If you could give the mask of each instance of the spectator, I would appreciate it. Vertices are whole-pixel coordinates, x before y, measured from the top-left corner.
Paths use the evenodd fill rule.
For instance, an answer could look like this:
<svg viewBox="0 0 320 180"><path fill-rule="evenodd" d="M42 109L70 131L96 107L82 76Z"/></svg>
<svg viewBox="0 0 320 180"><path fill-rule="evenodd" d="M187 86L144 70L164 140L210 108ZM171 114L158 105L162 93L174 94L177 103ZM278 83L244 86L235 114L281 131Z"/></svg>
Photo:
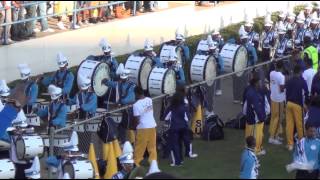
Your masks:
<svg viewBox="0 0 320 180"><path fill-rule="evenodd" d="M0 5L6 9L4 11L0 11L0 24L7 23L11 23L12 17L12 8L11 10L12 1L2 1L0 4L2 4ZM7 25L6 28L4 26L0 27L3 30L0 30L1 43L4 44L10 44L14 42L15 41L12 41L10 32L11 30L11 25ZM7 37L7 42L5 42L5 37Z"/></svg>
<svg viewBox="0 0 320 180"><path fill-rule="evenodd" d="M307 71L306 69L303 73L303 77L306 82L308 86L309 93L310 93L309 95L311 95L311 91L312 83L313 80L316 73L317 72L313 69L312 65L313 66L312 60L310 59L306 53L305 52L304 59L305 63L307 67Z"/></svg>
<svg viewBox="0 0 320 180"><path fill-rule="evenodd" d="M42 16L46 16L47 14L47 2L45 1L40 1L38 5L37 6L38 15L41 17ZM41 27L41 31L44 32L54 32L54 30L48 27L48 22L46 17L40 19ZM36 28L34 30L35 32L39 32L40 30ZM35 24L36 23L36 19L33 23Z"/></svg>
<svg viewBox="0 0 320 180"><path fill-rule="evenodd" d="M70 28L72 28L73 15L72 12L74 8L74 2L72 1L55 1L54 10L55 13L62 13L66 12L66 14L68 17L70 24ZM64 30L66 30L66 26L65 28L63 21L62 23L62 15L59 15L58 17L58 21L57 25L59 29ZM74 28L76 29L80 28L80 26L76 24Z"/></svg>
<svg viewBox="0 0 320 180"><path fill-rule="evenodd" d="M303 108L305 104L305 99L308 100L309 91L308 90L307 84L303 78L301 73L301 69L299 65L296 65L294 69L294 75L287 83L285 87L286 91L286 99L287 103L286 110L286 126L287 146L289 151L293 151L294 137L294 128L296 128L299 140L303 139Z"/></svg>
<svg viewBox="0 0 320 180"><path fill-rule="evenodd" d="M148 151L149 155L149 160L150 164L153 160L157 160L156 136L156 123L154 118L152 100L149 98L144 96L144 92L143 89L139 87L135 89L135 92L137 96L138 101L133 105L133 109L135 120L137 123L136 141L134 155L135 165L140 166L141 161L144 159L143 156L146 150Z"/></svg>
<svg viewBox="0 0 320 180"><path fill-rule="evenodd" d="M36 33L34 32L35 26L35 21L27 21L25 24L25 32L24 36L29 37L36 37ZM28 19L35 18L36 14L36 8L37 8L35 4L31 5L29 5L25 6L26 12L25 18ZM29 1L28 4L29 2L32 3L36 1Z"/></svg>
<svg viewBox="0 0 320 180"><path fill-rule="evenodd" d="M320 96L317 96L313 98L310 106L308 109L308 111L306 116L307 122L305 123L309 123L314 126L317 130L317 138L320 138L320 123L319 119L320 115Z"/></svg>
<svg viewBox="0 0 320 180"><path fill-rule="evenodd" d="M12 32L12 38L15 42L16 41L26 40L30 38L25 35L26 34L25 23L17 23L12 25L12 29L11 34ZM23 6L23 2L19 1L12 1L15 8L14 9L12 15L12 20L15 21L23 20L25 19L24 15L25 7Z"/></svg>
<svg viewBox="0 0 320 180"><path fill-rule="evenodd" d="M320 96L320 73L318 70L318 73L314 76L312 84L311 92L311 96L313 97L316 96Z"/></svg>
<svg viewBox="0 0 320 180"><path fill-rule="evenodd" d="M250 136L246 138L246 149L243 151L241 159L240 174L240 179L257 179L258 177L258 169L260 166L258 159L255 154L256 139L252 136Z"/></svg>

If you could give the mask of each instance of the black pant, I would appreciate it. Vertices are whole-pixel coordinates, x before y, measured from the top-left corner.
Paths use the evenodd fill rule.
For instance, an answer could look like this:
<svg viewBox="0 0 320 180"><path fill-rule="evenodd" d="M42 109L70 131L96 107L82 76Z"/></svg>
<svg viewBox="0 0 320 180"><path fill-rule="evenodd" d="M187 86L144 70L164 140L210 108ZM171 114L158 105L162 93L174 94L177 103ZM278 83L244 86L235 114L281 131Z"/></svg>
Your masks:
<svg viewBox="0 0 320 180"><path fill-rule="evenodd" d="M16 172L15 179L26 179L25 173L24 170L28 169L33 165L30 163L26 163L28 164L15 164L16 168Z"/></svg>
<svg viewBox="0 0 320 180"><path fill-rule="evenodd" d="M315 170L311 172L303 170L297 170L296 175L296 179L318 179L319 175L319 170Z"/></svg>
<svg viewBox="0 0 320 180"><path fill-rule="evenodd" d="M6 151L0 151L0 159L10 159L10 155L9 150L4 150Z"/></svg>
<svg viewBox="0 0 320 180"><path fill-rule="evenodd" d="M190 130L188 128L185 128L181 129L169 130L169 134L170 144L169 143L170 148L173 153L175 164L177 165L181 164L182 160L183 160L182 149L182 142L184 143L185 149L185 155L188 156L189 156L191 140L190 134Z"/></svg>

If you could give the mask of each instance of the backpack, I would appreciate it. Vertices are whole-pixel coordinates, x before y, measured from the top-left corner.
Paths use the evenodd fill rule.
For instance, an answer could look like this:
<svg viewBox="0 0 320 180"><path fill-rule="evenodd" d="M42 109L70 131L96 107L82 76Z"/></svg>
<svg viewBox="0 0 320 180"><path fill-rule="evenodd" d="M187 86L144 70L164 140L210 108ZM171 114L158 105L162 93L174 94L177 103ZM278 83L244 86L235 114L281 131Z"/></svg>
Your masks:
<svg viewBox="0 0 320 180"><path fill-rule="evenodd" d="M203 129L202 135L202 139L207 141L220 140L224 139L224 132L223 130L224 124L220 118L216 115L213 115L206 118L205 123Z"/></svg>
<svg viewBox="0 0 320 180"><path fill-rule="evenodd" d="M108 143L114 141L116 138L117 140L117 128L115 123L112 118L108 117L109 118L104 118L102 121L98 131L97 130L97 134L101 141L103 141L103 143Z"/></svg>
<svg viewBox="0 0 320 180"><path fill-rule="evenodd" d="M244 113L239 113L236 118L233 119L227 122L226 125L227 128L238 129L245 129L246 123L246 119L248 118L244 115L242 114Z"/></svg>

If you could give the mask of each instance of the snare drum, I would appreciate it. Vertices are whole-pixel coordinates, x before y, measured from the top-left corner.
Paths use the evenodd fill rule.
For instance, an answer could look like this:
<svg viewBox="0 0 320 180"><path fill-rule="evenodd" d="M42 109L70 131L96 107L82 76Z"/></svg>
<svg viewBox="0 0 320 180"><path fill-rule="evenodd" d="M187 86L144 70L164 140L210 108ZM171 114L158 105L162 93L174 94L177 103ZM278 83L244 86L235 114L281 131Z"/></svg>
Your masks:
<svg viewBox="0 0 320 180"><path fill-rule="evenodd" d="M198 51L205 51L205 52L209 51L209 48L207 40L202 40L198 43L197 50Z"/></svg>
<svg viewBox="0 0 320 180"><path fill-rule="evenodd" d="M38 126L38 128L41 124L40 119L40 117L35 114L26 114L27 122L28 125L31 126Z"/></svg>
<svg viewBox="0 0 320 180"><path fill-rule="evenodd" d="M40 109L44 110L49 106L50 102L46 101L42 102L40 102L40 108L39 106Z"/></svg>
<svg viewBox="0 0 320 180"><path fill-rule="evenodd" d="M10 149L10 143L5 141L0 140L0 151L5 151Z"/></svg>
<svg viewBox="0 0 320 180"><path fill-rule="evenodd" d="M75 121L74 124L78 124L80 125L74 126L73 130L74 129L76 132L85 132L85 124L84 123L80 124L79 123L79 121Z"/></svg>
<svg viewBox="0 0 320 180"><path fill-rule="evenodd" d="M91 121L90 121L87 123L85 125L86 129L85 127L86 132L97 132L99 129L101 124L101 120L93 120Z"/></svg>
<svg viewBox="0 0 320 180"><path fill-rule="evenodd" d="M13 162L9 159L3 159L1 160L0 161L0 178L3 179L15 179L16 169L16 168Z"/></svg>
<svg viewBox="0 0 320 180"><path fill-rule="evenodd" d="M95 177L94 167L93 166L91 162L87 160L74 160L72 161L67 161L63 166L63 173L67 173L69 174L71 179L94 179Z"/></svg>
<svg viewBox="0 0 320 180"><path fill-rule="evenodd" d="M158 95L163 94L174 93L176 89L176 75L175 71L170 69L164 68L154 68L151 72L149 76L148 83L148 88L150 95Z"/></svg>
<svg viewBox="0 0 320 180"><path fill-rule="evenodd" d="M160 62L162 63L166 62L169 58L170 57L170 53L173 49L176 53L178 58L178 63L180 64L184 64L184 62L182 62L182 57L183 51L181 47L173 44L169 42L165 42L167 43L164 43L160 51Z"/></svg>
<svg viewBox="0 0 320 180"><path fill-rule="evenodd" d="M80 74L83 76L89 77L91 80L91 84L92 88L98 97L101 97L105 95L108 89L109 88L105 85L101 83L103 79L108 78L106 79L110 79L110 71L109 66L105 63L93 60L91 60L87 59L87 60L82 61L78 69L77 75L78 75L77 83L80 88L79 80Z"/></svg>
<svg viewBox="0 0 320 180"><path fill-rule="evenodd" d="M17 158L20 160L28 160L32 159L37 156L42 157L44 153L44 144L43 140L39 135L29 136L30 135L24 136L25 135L18 137L15 143L16 145L16 150Z"/></svg>
<svg viewBox="0 0 320 180"><path fill-rule="evenodd" d="M54 147L63 148L65 143L69 142L70 136L67 134L55 134L54 137Z"/></svg>
<svg viewBox="0 0 320 180"><path fill-rule="evenodd" d="M130 70L131 72L130 78L136 85L140 86L143 90L147 90L148 77L152 69L152 59L142 56L131 55L126 62L125 67L125 68Z"/></svg>
<svg viewBox="0 0 320 180"><path fill-rule="evenodd" d="M112 113L110 117L112 118L115 123L120 124L122 121L122 113Z"/></svg>
<svg viewBox="0 0 320 180"><path fill-rule="evenodd" d="M246 68L248 64L248 54L247 50L243 45L239 45L231 43L226 43L221 50L220 54L224 62L224 68L227 73L237 72L242 70ZM240 72L236 74L236 75L240 77L245 72Z"/></svg>
<svg viewBox="0 0 320 180"><path fill-rule="evenodd" d="M193 59L191 65L190 70L190 74L192 82L200 82L211 79L215 78L217 74L217 70L216 67L217 67L215 58L213 56L196 54ZM210 86L213 85L214 80L213 80L206 83Z"/></svg>

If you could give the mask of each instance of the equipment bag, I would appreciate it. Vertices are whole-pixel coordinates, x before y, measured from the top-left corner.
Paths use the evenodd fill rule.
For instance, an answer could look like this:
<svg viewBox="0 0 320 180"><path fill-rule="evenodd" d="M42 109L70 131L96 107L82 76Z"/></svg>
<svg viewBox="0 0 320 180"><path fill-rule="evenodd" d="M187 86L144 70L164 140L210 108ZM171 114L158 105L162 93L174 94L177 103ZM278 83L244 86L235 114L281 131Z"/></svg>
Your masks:
<svg viewBox="0 0 320 180"><path fill-rule="evenodd" d="M245 129L246 121L247 117L241 113L239 113L239 115L235 118L227 122L226 125L227 128L240 129Z"/></svg>
<svg viewBox="0 0 320 180"><path fill-rule="evenodd" d="M220 140L224 139L224 132L223 130L224 124L220 118L216 115L213 115L206 118L205 123L203 129L202 135L202 139L207 141Z"/></svg>

